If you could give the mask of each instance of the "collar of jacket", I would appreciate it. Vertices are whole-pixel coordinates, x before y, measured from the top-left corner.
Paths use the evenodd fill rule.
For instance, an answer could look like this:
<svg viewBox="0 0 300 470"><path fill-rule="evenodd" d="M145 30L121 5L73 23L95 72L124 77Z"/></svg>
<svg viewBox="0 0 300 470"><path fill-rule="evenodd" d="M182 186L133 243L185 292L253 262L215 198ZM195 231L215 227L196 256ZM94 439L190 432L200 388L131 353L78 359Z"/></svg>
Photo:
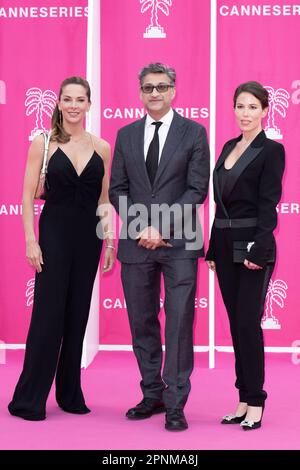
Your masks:
<svg viewBox="0 0 300 470"><path fill-rule="evenodd" d="M148 190L152 191L156 186L158 181L161 177L173 155L178 149L186 129L186 120L183 118L174 109L174 114L167 137L161 156L156 176L154 181L153 188L151 186L146 167L144 155L144 136L146 117L145 115L141 120L136 122L134 127L135 131L133 134L133 142L134 156L136 163L144 182L146 183Z"/></svg>
<svg viewBox="0 0 300 470"><path fill-rule="evenodd" d="M213 176L215 195L215 201L221 208L226 218L230 218L224 203L228 199L241 175L252 161L257 157L263 148L266 137L265 132L262 130L245 150L239 159L234 165L230 171L223 190L223 194L221 195L219 184L217 169L221 166L236 144L242 138L242 134L237 138L233 139L226 144L216 165Z"/></svg>

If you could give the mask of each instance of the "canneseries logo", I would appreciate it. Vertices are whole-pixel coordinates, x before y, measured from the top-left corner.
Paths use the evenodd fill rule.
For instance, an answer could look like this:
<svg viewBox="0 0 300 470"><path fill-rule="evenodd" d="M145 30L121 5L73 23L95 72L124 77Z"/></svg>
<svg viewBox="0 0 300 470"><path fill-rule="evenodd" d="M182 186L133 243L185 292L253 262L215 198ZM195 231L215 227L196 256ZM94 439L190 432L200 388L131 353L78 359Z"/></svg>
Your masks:
<svg viewBox="0 0 300 470"><path fill-rule="evenodd" d="M286 117L286 109L288 108L290 95L288 91L282 88L275 90L270 86L265 86L269 94L269 108L267 124L265 130L267 137L274 140L281 140L283 137L281 132L279 128L275 122L275 117L279 115L284 118Z"/></svg>
<svg viewBox="0 0 300 470"><path fill-rule="evenodd" d="M88 6L83 7L78 5L74 6L64 6L62 1L62 5L50 6L34 6L36 5L28 6L21 5L19 6L12 6L8 3L18 3L16 2L1 2L9 4L0 7L0 19L15 19L19 18L26 19L37 19L68 18L73 18L88 17ZM37 2L30 2L33 3L39 3Z"/></svg>
<svg viewBox="0 0 300 470"><path fill-rule="evenodd" d="M26 111L26 116L35 115L35 125L31 132L29 136L29 140L32 141L35 136L43 132L47 132L49 126L45 127L43 118L45 114L50 119L56 106L57 96L54 91L48 89L44 91L37 87L33 87L28 89L26 93L25 105Z"/></svg>
<svg viewBox="0 0 300 470"><path fill-rule="evenodd" d="M127 308L126 302L124 297L120 298L121 297L111 298L108 297L103 299L102 304L103 308L108 311L108 310L113 311L115 310L120 311L126 310ZM195 297L195 309L207 309L208 305L208 299L204 297ZM160 297L160 308L161 310L164 306L164 299Z"/></svg>
<svg viewBox="0 0 300 470"><path fill-rule="evenodd" d="M170 8L172 5L172 0L140 0L141 6L141 14L145 14L148 10L151 16L150 19L150 25L147 27L143 37L152 39L155 38L166 38L166 34L163 27L159 24L158 17L161 12L168 17L170 12Z"/></svg>
<svg viewBox="0 0 300 470"><path fill-rule="evenodd" d="M284 305L287 294L288 286L286 282L280 279L273 280L271 279L269 284L266 298L264 315L262 319L261 325L263 329L281 329L281 326L278 320L275 316L273 312L273 308L275 304L282 309Z"/></svg>

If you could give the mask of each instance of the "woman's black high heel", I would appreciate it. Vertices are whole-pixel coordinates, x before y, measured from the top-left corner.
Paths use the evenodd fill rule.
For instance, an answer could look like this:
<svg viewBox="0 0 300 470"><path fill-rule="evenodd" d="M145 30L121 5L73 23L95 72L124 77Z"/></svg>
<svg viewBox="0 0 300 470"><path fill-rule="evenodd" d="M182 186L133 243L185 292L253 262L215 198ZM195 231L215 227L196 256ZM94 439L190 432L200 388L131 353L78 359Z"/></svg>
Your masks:
<svg viewBox="0 0 300 470"><path fill-rule="evenodd" d="M224 416L221 422L221 424L239 424L245 419L246 415L246 412L245 414L241 416L229 415Z"/></svg>
<svg viewBox="0 0 300 470"><path fill-rule="evenodd" d="M242 421L240 425L245 431L257 429L261 427L262 421L265 405L263 405L262 408L262 412L261 419L257 422L250 420L246 420Z"/></svg>

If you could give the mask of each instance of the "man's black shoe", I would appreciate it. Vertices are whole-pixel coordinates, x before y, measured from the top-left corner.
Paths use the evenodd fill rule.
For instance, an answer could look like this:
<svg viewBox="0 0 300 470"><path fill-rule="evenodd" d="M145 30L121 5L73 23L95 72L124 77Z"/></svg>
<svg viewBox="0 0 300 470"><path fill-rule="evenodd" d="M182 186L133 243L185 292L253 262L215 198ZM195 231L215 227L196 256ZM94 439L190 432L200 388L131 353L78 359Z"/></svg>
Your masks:
<svg viewBox="0 0 300 470"><path fill-rule="evenodd" d="M140 403L133 408L129 409L126 414L126 417L133 420L137 420L149 418L153 415L156 414L166 411L163 402L150 398L144 398Z"/></svg>
<svg viewBox="0 0 300 470"><path fill-rule="evenodd" d="M165 429L169 430L170 431L182 431L188 428L188 424L185 417L183 410L177 409L168 409L166 412L166 416Z"/></svg>

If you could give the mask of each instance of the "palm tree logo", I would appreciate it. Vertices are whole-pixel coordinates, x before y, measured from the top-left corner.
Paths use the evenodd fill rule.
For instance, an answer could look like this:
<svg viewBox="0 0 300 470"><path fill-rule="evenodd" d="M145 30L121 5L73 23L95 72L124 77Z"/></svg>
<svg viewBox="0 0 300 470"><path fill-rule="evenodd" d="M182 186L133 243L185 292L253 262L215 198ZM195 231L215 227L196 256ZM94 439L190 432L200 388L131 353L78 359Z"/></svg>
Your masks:
<svg viewBox="0 0 300 470"><path fill-rule="evenodd" d="M268 288L265 305L265 311L264 315L262 319L261 325L263 329L281 329L281 326L278 320L273 313L273 301L281 308L285 307L284 306L284 302L287 296L288 285L282 280L278 279L273 282L271 278Z"/></svg>
<svg viewBox="0 0 300 470"><path fill-rule="evenodd" d="M27 288L25 293L26 301L26 306L28 307L32 305L33 303L34 291L35 283L35 279L33 278L27 282Z"/></svg>
<svg viewBox="0 0 300 470"><path fill-rule="evenodd" d="M286 110L289 105L288 99L291 97L287 90L280 88L276 90L270 86L265 86L269 94L269 109L267 125L265 129L268 138L275 139L282 139L283 137L280 130L275 123L275 111L285 118L286 116Z"/></svg>
<svg viewBox="0 0 300 470"><path fill-rule="evenodd" d="M47 129L44 125L43 118L43 114L46 114L50 119L56 106L57 96L54 91L50 90L46 90L43 92L40 88L34 87L27 90L26 95L25 105L26 109L26 116L30 116L34 111L36 114L35 126L30 135L28 140L33 140L34 136L43 132L47 132Z"/></svg>
<svg viewBox="0 0 300 470"><path fill-rule="evenodd" d="M146 28L146 32L143 34L144 38L166 38L166 34L164 31L163 27L159 24L158 19L158 9L162 12L167 16L169 16L170 9L168 8L172 6L172 0L140 0L141 6L141 12L142 14L151 8L151 16L150 25Z"/></svg>

